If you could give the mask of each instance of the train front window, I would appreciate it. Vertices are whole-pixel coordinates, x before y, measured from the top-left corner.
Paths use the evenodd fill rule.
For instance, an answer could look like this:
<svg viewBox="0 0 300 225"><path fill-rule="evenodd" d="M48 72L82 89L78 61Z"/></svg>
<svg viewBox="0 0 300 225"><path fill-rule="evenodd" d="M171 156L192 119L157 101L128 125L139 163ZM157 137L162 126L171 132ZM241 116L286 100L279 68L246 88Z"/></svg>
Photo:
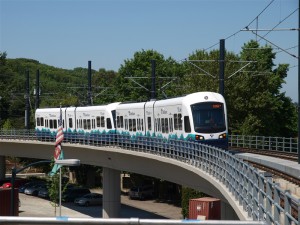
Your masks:
<svg viewBox="0 0 300 225"><path fill-rule="evenodd" d="M194 128L195 132L200 133L212 133L221 132L226 130L225 118L224 113L224 107L222 103L210 102L206 102L208 103L199 103L191 105L192 114L193 116Z"/></svg>

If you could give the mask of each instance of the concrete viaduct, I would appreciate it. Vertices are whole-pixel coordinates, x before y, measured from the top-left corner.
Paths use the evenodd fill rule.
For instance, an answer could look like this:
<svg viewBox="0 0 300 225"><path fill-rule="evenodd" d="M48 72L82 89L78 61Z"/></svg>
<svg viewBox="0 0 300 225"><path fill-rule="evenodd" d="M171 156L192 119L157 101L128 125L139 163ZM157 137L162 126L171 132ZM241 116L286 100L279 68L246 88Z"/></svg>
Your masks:
<svg viewBox="0 0 300 225"><path fill-rule="evenodd" d="M206 172L189 164L179 161L158 155L142 152L128 150L117 147L100 147L76 144L63 143L63 147L65 158L71 158L80 159L82 164L94 165L103 167L103 218L118 218L120 207L120 177L121 171L126 171L149 176L165 180L195 189L217 198L221 199L221 220L252 220L243 209L228 190L224 184L220 183L217 179ZM42 142L31 140L24 141L16 140L0 140L0 155L5 156L22 157L44 159L50 159L53 154L54 148L52 142ZM4 157L0 157L0 165L4 164Z"/></svg>

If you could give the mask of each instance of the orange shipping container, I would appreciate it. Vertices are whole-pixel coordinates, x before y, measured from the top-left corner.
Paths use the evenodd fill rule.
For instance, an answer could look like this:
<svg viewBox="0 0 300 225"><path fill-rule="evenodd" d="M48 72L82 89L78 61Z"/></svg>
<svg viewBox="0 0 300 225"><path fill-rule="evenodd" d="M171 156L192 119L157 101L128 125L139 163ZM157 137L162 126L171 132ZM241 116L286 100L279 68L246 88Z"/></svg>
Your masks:
<svg viewBox="0 0 300 225"><path fill-rule="evenodd" d="M221 218L221 204L220 199L213 198L207 197L203 197L205 198L190 199L189 202L189 219L197 219L216 220L220 220Z"/></svg>

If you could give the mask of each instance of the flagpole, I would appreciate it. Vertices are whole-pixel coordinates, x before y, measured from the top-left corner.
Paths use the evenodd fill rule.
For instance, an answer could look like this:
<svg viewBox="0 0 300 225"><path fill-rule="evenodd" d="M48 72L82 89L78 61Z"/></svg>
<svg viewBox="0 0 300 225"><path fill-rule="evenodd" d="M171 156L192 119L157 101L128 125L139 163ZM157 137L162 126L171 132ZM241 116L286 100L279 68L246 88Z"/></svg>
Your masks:
<svg viewBox="0 0 300 225"><path fill-rule="evenodd" d="M59 177L59 215L61 218L61 209L62 195L61 191L62 187L62 181L61 166L59 169L60 174Z"/></svg>

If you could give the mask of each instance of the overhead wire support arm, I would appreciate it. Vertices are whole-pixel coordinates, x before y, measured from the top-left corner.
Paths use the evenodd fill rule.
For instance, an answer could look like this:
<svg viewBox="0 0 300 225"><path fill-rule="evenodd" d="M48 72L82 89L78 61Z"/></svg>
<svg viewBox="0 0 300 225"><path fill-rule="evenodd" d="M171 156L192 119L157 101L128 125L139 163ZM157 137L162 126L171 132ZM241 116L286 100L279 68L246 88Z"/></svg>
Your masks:
<svg viewBox="0 0 300 225"><path fill-rule="evenodd" d="M184 60L186 61L192 65L200 70L206 74L214 78L216 78L216 76L214 76L205 70L198 66L188 60Z"/></svg>
<svg viewBox="0 0 300 225"><path fill-rule="evenodd" d="M162 90L172 82L177 79L176 77L174 78L163 86L158 90Z"/></svg>
<svg viewBox="0 0 300 225"><path fill-rule="evenodd" d="M300 57L298 56L297 56L293 54L292 54L284 49L275 44L262 36L256 33L252 30L251 30L246 27L246 30L243 31L250 31L254 34L267 42L281 50L291 56L297 59ZM299 29L296 30L300 31Z"/></svg>
<svg viewBox="0 0 300 225"><path fill-rule="evenodd" d="M134 80L135 79L139 77L125 77L131 80L139 86L144 89L148 91L150 90L148 89ZM139 78L141 78L140 76Z"/></svg>
<svg viewBox="0 0 300 225"><path fill-rule="evenodd" d="M245 28L240 31L250 31L254 32L261 31L296 31L300 30L299 28L286 28L270 29L253 29Z"/></svg>
<svg viewBox="0 0 300 225"><path fill-rule="evenodd" d="M247 64L243 66L235 72L228 77L228 79L229 79L236 74L242 70L250 64L253 62L248 62Z"/></svg>

